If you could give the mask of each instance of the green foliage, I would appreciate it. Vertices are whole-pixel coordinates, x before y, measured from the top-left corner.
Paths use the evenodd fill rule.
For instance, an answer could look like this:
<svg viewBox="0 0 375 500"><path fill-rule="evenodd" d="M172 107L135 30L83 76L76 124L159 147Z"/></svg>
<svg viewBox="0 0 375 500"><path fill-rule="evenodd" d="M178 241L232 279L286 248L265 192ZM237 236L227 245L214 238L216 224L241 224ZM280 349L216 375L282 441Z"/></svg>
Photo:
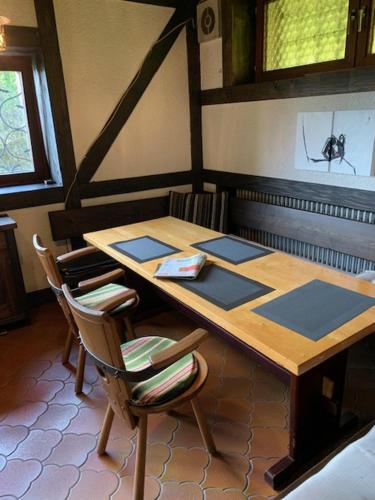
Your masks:
<svg viewBox="0 0 375 500"><path fill-rule="evenodd" d="M0 71L0 175L33 172L34 168L30 138L22 86L22 78L20 73L13 71Z"/></svg>

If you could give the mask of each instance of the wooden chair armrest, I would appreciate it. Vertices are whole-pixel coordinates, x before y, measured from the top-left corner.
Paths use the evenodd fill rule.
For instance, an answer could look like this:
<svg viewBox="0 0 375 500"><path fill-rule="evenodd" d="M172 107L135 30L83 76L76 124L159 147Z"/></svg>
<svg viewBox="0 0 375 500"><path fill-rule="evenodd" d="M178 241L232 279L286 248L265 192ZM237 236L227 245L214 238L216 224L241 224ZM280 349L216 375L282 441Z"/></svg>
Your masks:
<svg viewBox="0 0 375 500"><path fill-rule="evenodd" d="M79 282L78 289L82 292L95 288L98 288L102 286L112 282L118 280L124 276L125 272L123 269L118 269L111 271L100 276L95 277L90 279Z"/></svg>
<svg viewBox="0 0 375 500"><path fill-rule="evenodd" d="M202 342L206 340L208 336L208 332L203 329L197 329L175 344L157 353L150 357L151 364L154 369L157 370L168 366L195 350Z"/></svg>
<svg viewBox="0 0 375 500"><path fill-rule="evenodd" d="M100 252L98 251L100 250L93 246L87 246L87 247L72 251L59 256L56 258L57 262L61 264L66 263L81 257L92 254L93 253Z"/></svg>
<svg viewBox="0 0 375 500"><path fill-rule="evenodd" d="M121 291L110 298L98 304L94 309L106 312L110 311L115 308L132 299L137 299L137 291L133 289L127 289L129 290Z"/></svg>

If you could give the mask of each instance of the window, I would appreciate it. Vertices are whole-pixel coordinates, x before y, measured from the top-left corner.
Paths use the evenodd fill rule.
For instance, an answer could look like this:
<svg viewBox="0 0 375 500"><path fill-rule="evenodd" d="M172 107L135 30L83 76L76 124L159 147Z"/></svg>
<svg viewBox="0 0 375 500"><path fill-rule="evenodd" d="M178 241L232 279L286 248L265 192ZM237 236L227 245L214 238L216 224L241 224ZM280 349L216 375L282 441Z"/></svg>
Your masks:
<svg viewBox="0 0 375 500"><path fill-rule="evenodd" d="M45 151L38 109L33 76L32 56L15 56L1 55L0 60L0 186L41 182L50 177Z"/></svg>
<svg viewBox="0 0 375 500"><path fill-rule="evenodd" d="M256 76L258 81L292 77L310 73L349 68L369 64L375 64L375 0L257 0L257 49Z"/></svg>

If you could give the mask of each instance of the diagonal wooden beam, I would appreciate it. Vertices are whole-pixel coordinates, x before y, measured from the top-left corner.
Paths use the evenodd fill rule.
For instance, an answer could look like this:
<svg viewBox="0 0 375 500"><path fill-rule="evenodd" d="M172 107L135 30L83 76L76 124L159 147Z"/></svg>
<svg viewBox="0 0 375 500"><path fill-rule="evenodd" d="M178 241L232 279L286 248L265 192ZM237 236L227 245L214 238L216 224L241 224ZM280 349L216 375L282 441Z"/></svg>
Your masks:
<svg viewBox="0 0 375 500"><path fill-rule="evenodd" d="M194 15L195 9L194 3L184 2L185 4L177 8L158 39L160 43L156 44L147 56L144 62L142 70L138 75L136 75L125 93L123 99L113 112L106 124L100 135L95 141L88 151L81 164L78 176L78 180L80 184L84 184L90 181L101 164L106 155L135 108L154 76L157 72L169 52L187 20Z"/></svg>

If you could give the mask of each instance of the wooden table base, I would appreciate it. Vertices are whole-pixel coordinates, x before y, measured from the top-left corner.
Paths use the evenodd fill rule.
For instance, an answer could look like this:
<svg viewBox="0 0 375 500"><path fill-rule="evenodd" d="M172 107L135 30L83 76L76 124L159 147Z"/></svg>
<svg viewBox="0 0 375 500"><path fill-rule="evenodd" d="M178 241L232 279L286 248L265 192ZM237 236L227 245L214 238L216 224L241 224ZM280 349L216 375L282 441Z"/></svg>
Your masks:
<svg viewBox="0 0 375 500"><path fill-rule="evenodd" d="M338 439L351 428L355 428L357 423L357 417L349 413L342 414L342 405L348 352L345 350L304 374L300 376L291 375L290 414L290 430L289 453L265 472L265 480L276 490L280 489L288 484L307 469L315 464L331 451Z"/></svg>

